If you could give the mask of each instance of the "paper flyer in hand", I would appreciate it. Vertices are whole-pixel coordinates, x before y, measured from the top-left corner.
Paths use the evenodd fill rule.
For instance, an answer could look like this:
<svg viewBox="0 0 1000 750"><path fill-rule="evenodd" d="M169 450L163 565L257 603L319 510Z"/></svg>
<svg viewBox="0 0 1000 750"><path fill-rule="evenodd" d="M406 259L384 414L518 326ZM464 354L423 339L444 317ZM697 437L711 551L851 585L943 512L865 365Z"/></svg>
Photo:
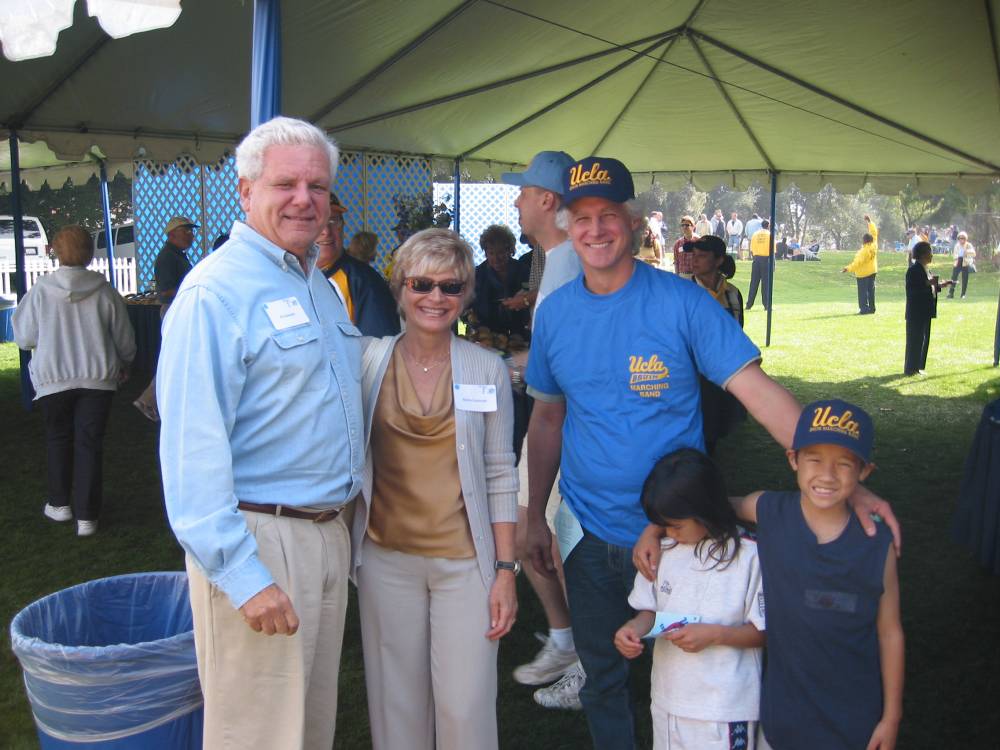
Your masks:
<svg viewBox="0 0 1000 750"><path fill-rule="evenodd" d="M654 623L649 632L642 637L645 638L655 638L667 632L679 629L689 624L697 623L701 621L701 617L697 615L684 614L670 611L657 611Z"/></svg>

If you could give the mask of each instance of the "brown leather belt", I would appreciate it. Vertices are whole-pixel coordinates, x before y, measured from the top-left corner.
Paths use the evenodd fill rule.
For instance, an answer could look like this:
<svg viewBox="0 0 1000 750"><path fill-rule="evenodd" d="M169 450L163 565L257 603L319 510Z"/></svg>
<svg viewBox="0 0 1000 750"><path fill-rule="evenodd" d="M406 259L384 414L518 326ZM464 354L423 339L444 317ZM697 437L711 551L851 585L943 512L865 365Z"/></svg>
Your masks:
<svg viewBox="0 0 1000 750"><path fill-rule="evenodd" d="M242 501L238 501L238 508L246 511L266 514L278 517L286 517L307 520L317 523L322 523L336 519L344 508L339 508L320 511L307 511L288 506L272 504L259 504Z"/></svg>

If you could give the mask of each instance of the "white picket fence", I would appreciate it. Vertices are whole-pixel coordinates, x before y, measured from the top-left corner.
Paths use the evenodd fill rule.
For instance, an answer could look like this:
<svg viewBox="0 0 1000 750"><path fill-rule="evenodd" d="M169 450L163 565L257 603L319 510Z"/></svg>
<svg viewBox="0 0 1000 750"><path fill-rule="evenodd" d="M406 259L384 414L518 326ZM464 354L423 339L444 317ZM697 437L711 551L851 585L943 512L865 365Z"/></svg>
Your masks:
<svg viewBox="0 0 1000 750"><path fill-rule="evenodd" d="M114 259L114 267L115 287L122 296L137 293L137 285L136 262L134 258ZM25 258L26 292L41 277L54 272L60 265L58 261L45 258ZM17 293L14 285L15 273L15 264L0 260L0 293L7 295ZM89 264L88 269L100 273L110 281L109 262L107 258L96 258Z"/></svg>

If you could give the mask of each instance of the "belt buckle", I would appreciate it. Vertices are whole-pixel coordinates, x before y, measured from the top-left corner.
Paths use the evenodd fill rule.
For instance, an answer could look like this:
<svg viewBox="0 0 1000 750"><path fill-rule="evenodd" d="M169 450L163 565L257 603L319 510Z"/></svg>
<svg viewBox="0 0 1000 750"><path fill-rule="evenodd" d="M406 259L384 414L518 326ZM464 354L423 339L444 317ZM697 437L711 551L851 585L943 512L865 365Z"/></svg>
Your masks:
<svg viewBox="0 0 1000 750"><path fill-rule="evenodd" d="M340 514L340 509L330 509L318 513L313 519L313 523L321 523L336 518Z"/></svg>

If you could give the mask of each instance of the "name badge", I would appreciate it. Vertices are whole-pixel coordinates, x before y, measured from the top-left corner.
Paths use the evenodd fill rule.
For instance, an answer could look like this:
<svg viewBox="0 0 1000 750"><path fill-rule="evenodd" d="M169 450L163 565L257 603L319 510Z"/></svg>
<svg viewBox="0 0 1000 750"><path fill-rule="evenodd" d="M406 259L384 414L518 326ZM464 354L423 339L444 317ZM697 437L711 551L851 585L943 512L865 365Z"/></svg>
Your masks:
<svg viewBox="0 0 1000 750"><path fill-rule="evenodd" d="M293 327L310 323L308 317L296 297L292 296L284 299L264 303L265 311L275 329L280 331Z"/></svg>
<svg viewBox="0 0 1000 750"><path fill-rule="evenodd" d="M455 408L467 411L480 412L496 412L497 406L496 386L492 385L456 384L454 386L454 400Z"/></svg>

